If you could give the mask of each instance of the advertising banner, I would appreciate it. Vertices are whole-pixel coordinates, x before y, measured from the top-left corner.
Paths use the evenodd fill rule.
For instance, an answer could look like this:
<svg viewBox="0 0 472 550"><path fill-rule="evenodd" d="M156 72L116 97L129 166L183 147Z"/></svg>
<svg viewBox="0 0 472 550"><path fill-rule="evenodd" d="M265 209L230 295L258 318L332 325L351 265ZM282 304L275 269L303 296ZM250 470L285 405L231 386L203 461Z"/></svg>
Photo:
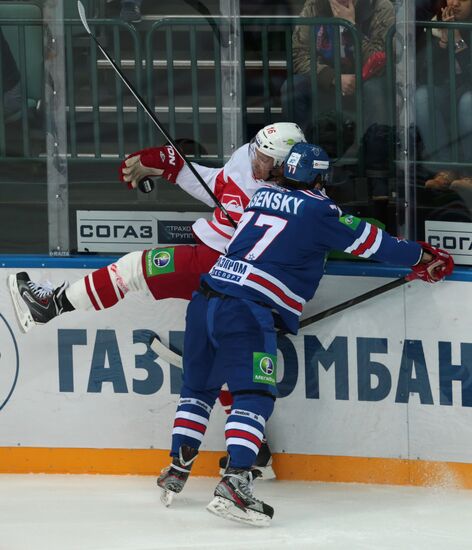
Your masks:
<svg viewBox="0 0 472 550"><path fill-rule="evenodd" d="M425 225L425 237L428 242L434 246L441 248L453 255L455 263L459 265L472 265L472 223L460 222L438 221L426 220Z"/></svg>
<svg viewBox="0 0 472 550"><path fill-rule="evenodd" d="M472 463L472 343L469 327L472 298L472 285L466 282L450 281L434 285L416 281L302 329L298 335L278 337L277 376L278 400L266 431L273 453L342 457L355 457ZM150 348L151 337L158 336L165 345L180 353L182 349L186 301L170 299L157 302L145 294L132 293L110 310L67 313L25 334L18 329L6 282L11 269L1 269L0 276L0 439L2 448L37 447L82 449L169 449L174 414L181 385L181 369L167 363ZM385 279L325 276L316 299L307 306L306 316L384 283ZM224 410L216 403L202 450L224 451ZM65 279L73 281L90 272L85 270L30 269L32 280L49 280L55 285Z"/></svg>
<svg viewBox="0 0 472 550"><path fill-rule="evenodd" d="M195 220L202 217L210 218L212 213L200 212L167 212L153 211L145 212L135 211L131 212L115 211L91 211L77 210L77 234L78 252L85 252L122 253L168 245L191 244L195 242L191 227Z"/></svg>

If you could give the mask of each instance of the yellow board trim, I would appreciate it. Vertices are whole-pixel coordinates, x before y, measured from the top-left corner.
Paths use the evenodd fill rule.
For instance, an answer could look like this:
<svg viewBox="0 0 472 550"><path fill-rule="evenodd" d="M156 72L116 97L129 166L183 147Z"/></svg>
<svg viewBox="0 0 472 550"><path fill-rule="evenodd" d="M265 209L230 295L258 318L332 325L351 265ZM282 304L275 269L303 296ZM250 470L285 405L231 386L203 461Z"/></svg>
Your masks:
<svg viewBox="0 0 472 550"><path fill-rule="evenodd" d="M440 486L472 489L472 464L398 459L310 455L282 453L273 455L273 463L278 479L332 482L353 482L400 485L431 486ZM169 454L167 450L148 449L144 450L116 449L9 447L0 447L0 473L45 473L137 475L157 475L161 469L169 464ZM193 467L193 475L202 476L218 476L218 460L223 455L222 451L202 451Z"/></svg>

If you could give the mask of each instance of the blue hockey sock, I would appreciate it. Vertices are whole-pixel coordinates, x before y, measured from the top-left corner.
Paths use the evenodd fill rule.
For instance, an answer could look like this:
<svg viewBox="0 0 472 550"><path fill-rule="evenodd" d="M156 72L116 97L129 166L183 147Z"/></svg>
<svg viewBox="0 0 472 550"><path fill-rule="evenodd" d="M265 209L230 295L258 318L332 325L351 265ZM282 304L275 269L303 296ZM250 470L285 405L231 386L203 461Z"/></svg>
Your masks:
<svg viewBox="0 0 472 550"><path fill-rule="evenodd" d="M187 445L198 450L205 434L212 408L216 399L217 391L214 395L202 395L203 392L191 392L187 390L182 392L176 413L173 427L172 440L171 456L179 456L179 450L182 445Z"/></svg>
<svg viewBox="0 0 472 550"><path fill-rule="evenodd" d="M226 423L225 432L227 450L230 458L229 466L235 468L248 469L252 467L256 459L264 435L265 423L272 412L274 405L274 401L272 397L260 394L244 394L234 396L234 400L233 407Z"/></svg>

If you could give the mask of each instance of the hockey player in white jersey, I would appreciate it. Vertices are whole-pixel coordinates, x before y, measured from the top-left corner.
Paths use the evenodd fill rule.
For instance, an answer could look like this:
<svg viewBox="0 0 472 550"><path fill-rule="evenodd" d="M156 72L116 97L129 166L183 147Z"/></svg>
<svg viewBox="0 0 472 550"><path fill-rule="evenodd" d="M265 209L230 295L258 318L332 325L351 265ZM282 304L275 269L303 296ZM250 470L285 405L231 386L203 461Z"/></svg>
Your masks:
<svg viewBox="0 0 472 550"><path fill-rule="evenodd" d="M44 324L60 314L74 310L98 310L110 308L123 299L129 291L149 291L155 299L176 298L190 299L193 291L198 287L200 275L206 273L226 247L234 232L234 228L220 209L215 207L212 219L199 218L192 227L199 245L182 245L128 253L114 263L95 271L67 287L63 285L53 290L44 288L30 280L25 272L10 277L10 286L18 319L21 327L26 331L36 324ZM234 220L238 222L251 197L264 181L270 180L281 173L283 162L289 150L295 144L306 139L297 124L282 122L267 126L260 130L252 141L237 149L223 168L211 168L192 163L195 168ZM127 157L120 167L120 176L130 189L136 188L139 181L145 177L158 176L176 184L194 197L210 206L215 206L211 198L171 145L143 149Z"/></svg>
<svg viewBox="0 0 472 550"><path fill-rule="evenodd" d="M313 297L323 273L326 253L335 248L357 256L411 267L414 277L430 282L438 281L453 271L453 261L449 254L426 243L398 239L362 220L343 214L321 189L329 173L329 159L322 148L301 142L293 147L285 163L281 186L262 186L253 196L224 255L220 256L208 274L202 276L201 286L188 306L184 350L183 386L173 428L171 452L172 463L158 480L165 503L182 490L195 460L209 422L210 414L221 385L227 383L235 401L225 427L229 464L207 508L211 512L224 518L259 526L269 526L274 512L272 507L254 497L252 483L259 473L253 466L262 440L265 424L271 415L274 407L277 372L276 318L284 330L296 334L304 304Z"/></svg>
<svg viewBox="0 0 472 550"><path fill-rule="evenodd" d="M155 299L176 298L190 299L192 294L198 287L201 274L206 273L226 247L234 232L234 228L220 209L216 207L211 220L200 218L191 226L199 244L164 247L128 253L116 262L95 271L69 286L65 283L54 289L33 282L25 271L9 277L9 284L15 310L20 325L25 332L37 324L43 324L63 313L75 310L100 310L112 307L125 297L128 292L137 291L149 292ZM297 125L289 122L279 122L265 127L259 131L253 140L237 149L223 168L209 168L193 163L194 167L235 221L239 220L251 197L261 184L281 173L283 161L293 144L305 140L303 133ZM210 206L215 206L211 198L171 145L144 149L127 157L120 167L120 178L131 189L135 189L142 178L155 176L164 178L180 187L194 197ZM274 475L270 463L270 451L264 446L261 456L267 466L266 478ZM227 394L224 401L231 400Z"/></svg>

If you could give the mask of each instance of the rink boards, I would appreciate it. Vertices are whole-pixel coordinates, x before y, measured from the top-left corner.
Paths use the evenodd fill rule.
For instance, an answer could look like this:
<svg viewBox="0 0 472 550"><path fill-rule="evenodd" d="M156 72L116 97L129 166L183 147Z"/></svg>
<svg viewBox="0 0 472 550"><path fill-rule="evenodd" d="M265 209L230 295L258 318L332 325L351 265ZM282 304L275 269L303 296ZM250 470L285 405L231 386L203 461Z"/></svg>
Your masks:
<svg viewBox="0 0 472 550"><path fill-rule="evenodd" d="M472 488L472 338L470 330L472 283L459 275L452 280L432 286L419 282L409 284L303 329L298 336L279 338L278 369L279 398L266 432L274 455L275 470L280 478L427 485L436 483ZM7 276L19 269L0 269L0 472L77 472L156 474L167 462L173 418L180 388L180 369L158 358L148 346L152 332L178 351L182 345L186 302L178 299L155 302L144 294L132 295L112 309L99 312L73 312L24 334L18 329L6 285ZM308 304L306 316L390 281L387 277L328 275L323 279L316 302ZM217 475L217 460L224 451L224 412L217 404L194 473L202 475ZM72 281L89 273L87 269L27 269L33 280Z"/></svg>

